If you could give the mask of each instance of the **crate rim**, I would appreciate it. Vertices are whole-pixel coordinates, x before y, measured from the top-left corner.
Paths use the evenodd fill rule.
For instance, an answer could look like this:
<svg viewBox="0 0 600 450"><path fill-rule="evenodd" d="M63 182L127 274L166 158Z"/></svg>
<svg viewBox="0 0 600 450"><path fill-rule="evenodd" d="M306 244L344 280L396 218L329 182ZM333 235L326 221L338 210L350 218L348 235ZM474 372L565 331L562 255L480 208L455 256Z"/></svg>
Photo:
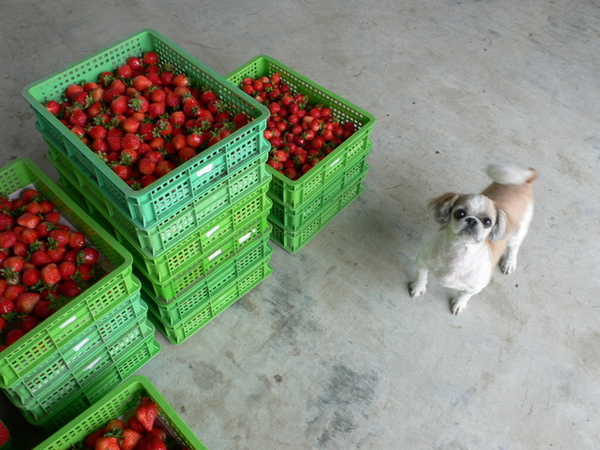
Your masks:
<svg viewBox="0 0 600 450"><path fill-rule="evenodd" d="M187 59L198 62L202 65L202 70L220 82L228 85L232 92L250 103L260 114L243 127L234 132L229 136L211 147L208 147L189 161L178 166L169 173L171 177L177 177L191 165L198 156L202 156L208 150L213 151L227 146L231 142L247 131L248 127L256 121L265 120L269 117L269 110L263 105L250 96L247 96L227 79L206 65L161 33L151 28L143 28L107 46L55 71L51 74L26 85L22 90L21 94L37 112L52 124L64 131L63 136L75 147L83 147L90 151L81 151L83 156L90 161L97 157L91 148L82 143L75 134L69 130L35 98L30 94L30 90L75 67L131 39L144 34L151 34L167 44L177 48L177 52ZM105 164L98 164L99 170L114 183L121 188L128 197L142 197L155 190L160 183L153 183L139 190L134 190L121 179Z"/></svg>

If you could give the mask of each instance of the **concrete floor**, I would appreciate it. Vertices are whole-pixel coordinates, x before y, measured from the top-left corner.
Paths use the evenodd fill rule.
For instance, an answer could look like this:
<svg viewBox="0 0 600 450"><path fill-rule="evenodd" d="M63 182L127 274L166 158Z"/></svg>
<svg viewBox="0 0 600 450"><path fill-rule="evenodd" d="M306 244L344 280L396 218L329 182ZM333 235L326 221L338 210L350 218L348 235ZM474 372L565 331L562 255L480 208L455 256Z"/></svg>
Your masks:
<svg viewBox="0 0 600 450"><path fill-rule="evenodd" d="M600 6L597 1L383 1L377 2L300 0L99 2L4 0L0 18L1 166L22 155L31 158L53 176L32 112L20 93L24 86L144 27L155 28L224 76L260 53L270 55L377 116L365 192L299 253L292 255L275 246L272 262L275 273L180 347L159 336L163 351L139 372L151 379L209 449L600 449L600 311L599 304L600 154ZM449 313L448 293L433 282L424 297L414 301L406 293L417 251L436 226L425 210L426 200L449 190L478 191L489 183L483 171L488 161L514 160L538 169L537 210L528 239L524 243L516 273L504 277L498 270L491 284L456 318ZM3 400L0 417L16 422L15 412ZM36 439L32 429L14 429L28 442Z"/></svg>

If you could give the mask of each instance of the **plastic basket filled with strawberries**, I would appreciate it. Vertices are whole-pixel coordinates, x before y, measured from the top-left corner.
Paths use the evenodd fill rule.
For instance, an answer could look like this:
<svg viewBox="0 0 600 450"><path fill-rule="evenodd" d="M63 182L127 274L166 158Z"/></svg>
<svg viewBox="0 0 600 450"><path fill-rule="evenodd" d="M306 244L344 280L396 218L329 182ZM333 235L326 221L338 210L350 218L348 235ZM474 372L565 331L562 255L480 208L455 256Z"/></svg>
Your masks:
<svg viewBox="0 0 600 450"><path fill-rule="evenodd" d="M147 228L166 218L208 189L213 182L243 169L245 162L269 150L262 137L269 111L257 101L240 93L232 84L156 31L146 28L70 66L26 87L22 93L34 110L38 129L54 143L140 228Z"/></svg>
<svg viewBox="0 0 600 450"><path fill-rule="evenodd" d="M0 170L0 253L0 387L7 387L36 367L64 344L139 290L139 285L132 274L132 257L115 239L104 231L31 161L23 158L14 161Z"/></svg>
<svg viewBox="0 0 600 450"><path fill-rule="evenodd" d="M275 59L264 55L258 56L231 73L226 77L249 96L268 107L270 112L264 136L272 144L267 167L273 177L269 194L273 199L289 208L297 208L322 190L339 176L359 158L366 157L372 146L368 139L375 123L375 117L357 106L312 81Z"/></svg>
<svg viewBox="0 0 600 450"><path fill-rule="evenodd" d="M138 449L205 450L205 447L178 415L152 383L145 377L137 375L128 379L66 425L37 446L34 450L59 450L72 449L93 450L100 449L129 450Z"/></svg>

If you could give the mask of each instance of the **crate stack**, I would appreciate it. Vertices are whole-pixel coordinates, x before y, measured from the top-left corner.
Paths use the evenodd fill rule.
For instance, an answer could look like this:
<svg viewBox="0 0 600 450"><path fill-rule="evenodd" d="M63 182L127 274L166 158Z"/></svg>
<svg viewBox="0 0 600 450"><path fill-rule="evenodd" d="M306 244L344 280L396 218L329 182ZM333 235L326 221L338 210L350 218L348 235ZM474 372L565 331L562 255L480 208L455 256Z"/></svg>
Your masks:
<svg viewBox="0 0 600 450"><path fill-rule="evenodd" d="M296 180L292 180L270 166L266 167L272 178L268 195L273 204L269 218L272 229L272 240L291 253L299 251L364 190L363 181L368 170L367 158L372 148L369 136L375 122L374 116L315 83L283 64L268 56L258 56L226 77L236 86L240 86L246 77L254 79L279 73L283 82L290 86L290 91L308 96L309 104L315 105L320 104L331 108L332 116L342 122L353 122L356 127L355 133L309 171Z"/></svg>
<svg viewBox="0 0 600 450"><path fill-rule="evenodd" d="M33 188L39 191L43 197L52 202L70 228L80 231L85 235L87 242L98 250L101 256L99 263L105 275L38 324L15 342L0 352L0 387L13 404L18 408L27 421L48 431L53 431L90 406L108 391L133 374L159 352L160 347L155 338L155 328L147 316L148 308L141 299L141 285L132 272L133 260L130 254L89 216L61 189L29 159L21 158L0 169L0 190L17 198L24 189Z"/></svg>
<svg viewBox="0 0 600 450"><path fill-rule="evenodd" d="M267 195L271 175L265 169L270 146L263 136L269 111L253 99L242 96L233 85L154 30L142 30L66 69L26 88L24 94L36 113L37 127L49 145L49 158L58 171L61 182L76 201L103 225L132 254L135 273L142 283L142 293L155 324L172 343L182 343L218 314L271 274L269 237L271 229L267 218L272 204ZM131 56L138 56L152 50L175 70L186 74L194 84L211 89L234 114L243 113L251 119L247 124L144 188L135 190L122 181L106 164L44 108L43 101L59 98L66 87L74 82L95 81L102 71L112 71Z"/></svg>

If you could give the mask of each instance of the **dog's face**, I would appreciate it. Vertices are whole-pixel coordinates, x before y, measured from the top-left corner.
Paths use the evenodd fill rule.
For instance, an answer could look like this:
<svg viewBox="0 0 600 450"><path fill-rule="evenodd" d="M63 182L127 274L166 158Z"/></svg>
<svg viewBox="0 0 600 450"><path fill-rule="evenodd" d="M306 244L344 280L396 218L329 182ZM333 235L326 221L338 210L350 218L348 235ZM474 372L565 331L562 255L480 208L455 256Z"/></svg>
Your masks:
<svg viewBox="0 0 600 450"><path fill-rule="evenodd" d="M437 222L448 227L452 233L465 242L478 243L488 239L493 240L503 239L506 231L506 217L503 211L499 209L493 201L484 195L476 194L462 195L464 194L447 193L430 202L430 208L433 212Z"/></svg>

